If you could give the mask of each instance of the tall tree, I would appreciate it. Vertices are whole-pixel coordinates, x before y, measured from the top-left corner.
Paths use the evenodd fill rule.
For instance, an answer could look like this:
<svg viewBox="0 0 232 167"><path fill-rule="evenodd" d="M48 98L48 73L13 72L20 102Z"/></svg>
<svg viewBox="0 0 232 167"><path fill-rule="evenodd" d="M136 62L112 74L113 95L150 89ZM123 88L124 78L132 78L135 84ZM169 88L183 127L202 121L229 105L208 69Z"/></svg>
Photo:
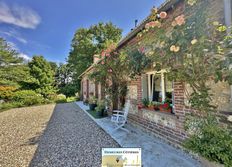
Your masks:
<svg viewBox="0 0 232 167"><path fill-rule="evenodd" d="M18 58L18 54L15 49L14 49L2 38L0 38L0 65L1 67L21 63L23 62L23 59L19 57Z"/></svg>
<svg viewBox="0 0 232 167"><path fill-rule="evenodd" d="M29 62L30 74L33 78L34 81L33 86L36 91L46 97L50 94L54 93L55 91L54 84L55 80L54 76L54 72L51 67L49 62L46 61L43 56L34 56L31 62Z"/></svg>
<svg viewBox="0 0 232 167"><path fill-rule="evenodd" d="M68 63L71 68L73 72L73 81L77 83L79 83L78 76L88 68L93 62L93 55L96 54L100 54L102 50L106 48L106 43L110 41L114 42L118 42L121 38L121 36L122 30L117 27L110 22L108 23L99 23L90 27L91 28L81 28L77 30L73 38L71 46L71 50L69 54L68 61Z"/></svg>
<svg viewBox="0 0 232 167"><path fill-rule="evenodd" d="M56 85L59 87L63 87L71 82L71 78L72 74L70 67L66 64L62 64L62 62L57 69L56 76L55 74L56 78Z"/></svg>
<svg viewBox="0 0 232 167"><path fill-rule="evenodd" d="M28 68L24 63L23 65L23 59L19 57L17 51L9 44L2 38L0 38L0 85L4 86L11 86L20 87L19 81L20 82L24 80L24 79L28 77L29 73Z"/></svg>

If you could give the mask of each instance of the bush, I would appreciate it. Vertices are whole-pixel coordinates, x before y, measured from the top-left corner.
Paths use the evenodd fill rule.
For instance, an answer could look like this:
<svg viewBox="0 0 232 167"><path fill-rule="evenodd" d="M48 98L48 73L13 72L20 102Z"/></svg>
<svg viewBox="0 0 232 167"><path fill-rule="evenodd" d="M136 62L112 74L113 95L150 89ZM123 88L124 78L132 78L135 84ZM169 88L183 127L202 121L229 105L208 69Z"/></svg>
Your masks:
<svg viewBox="0 0 232 167"><path fill-rule="evenodd" d="M213 124L208 124L210 125L206 125L202 126L200 133L196 134L192 136L184 142L184 147L191 150L196 153L198 153L204 157L212 161L215 161L219 163L223 164L227 167L232 166L232 137L230 133L227 129L221 127L217 124L211 125Z"/></svg>
<svg viewBox="0 0 232 167"><path fill-rule="evenodd" d="M20 102L7 102L5 103L1 103L0 106L0 110L5 110L13 108L15 108L25 106Z"/></svg>
<svg viewBox="0 0 232 167"><path fill-rule="evenodd" d="M74 102L78 99L75 97L68 97L66 100L66 102L71 103L69 102Z"/></svg>
<svg viewBox="0 0 232 167"><path fill-rule="evenodd" d="M35 92L36 91L28 90L23 90L15 92L14 93L12 97L13 102L19 102L26 106L28 106L38 104L42 104L44 101L44 99L42 95Z"/></svg>
<svg viewBox="0 0 232 167"><path fill-rule="evenodd" d="M89 101L88 100L89 104L97 104L97 98L94 96L90 96Z"/></svg>
<svg viewBox="0 0 232 167"><path fill-rule="evenodd" d="M58 103L66 103L66 96L64 94L60 94L56 96L55 102Z"/></svg>
<svg viewBox="0 0 232 167"><path fill-rule="evenodd" d="M12 98L13 94L16 89L15 87L11 86L0 86L0 99L4 99L7 100Z"/></svg>
<svg viewBox="0 0 232 167"><path fill-rule="evenodd" d="M100 112L105 109L105 101L103 100L101 100L97 102L97 107L94 109L98 112Z"/></svg>
<svg viewBox="0 0 232 167"><path fill-rule="evenodd" d="M75 96L75 94L77 91L78 90L76 85L72 84L67 84L69 85L65 85L65 86L60 88L59 92L62 94L66 95L68 97Z"/></svg>

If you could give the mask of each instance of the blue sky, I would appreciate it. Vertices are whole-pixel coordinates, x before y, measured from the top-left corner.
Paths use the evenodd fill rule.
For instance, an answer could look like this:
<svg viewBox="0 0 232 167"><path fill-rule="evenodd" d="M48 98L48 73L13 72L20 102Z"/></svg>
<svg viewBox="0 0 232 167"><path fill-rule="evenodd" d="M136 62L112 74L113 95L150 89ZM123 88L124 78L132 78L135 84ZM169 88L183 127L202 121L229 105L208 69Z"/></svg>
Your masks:
<svg viewBox="0 0 232 167"><path fill-rule="evenodd" d="M152 6L158 6L165 0L19 0L0 0L0 36L4 38L11 43L14 47L18 49L22 56L27 56L31 57L34 55L42 55L50 61L60 62L64 62L69 53L71 41L76 29L83 27L88 27L99 22L106 22L110 21L123 30L123 35L126 35L134 25L134 20L137 19L141 22L150 12Z"/></svg>

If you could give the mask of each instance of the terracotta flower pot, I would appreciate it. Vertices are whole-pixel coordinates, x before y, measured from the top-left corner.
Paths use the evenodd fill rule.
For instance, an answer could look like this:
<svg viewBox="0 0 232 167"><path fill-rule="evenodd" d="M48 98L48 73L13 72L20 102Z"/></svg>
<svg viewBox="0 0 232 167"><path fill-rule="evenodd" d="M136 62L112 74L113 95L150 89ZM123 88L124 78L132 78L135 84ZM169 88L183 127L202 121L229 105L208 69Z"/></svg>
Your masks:
<svg viewBox="0 0 232 167"><path fill-rule="evenodd" d="M163 108L161 107L158 109L162 112L170 112L171 114L171 108Z"/></svg>
<svg viewBox="0 0 232 167"><path fill-rule="evenodd" d="M154 106L154 110L159 110L159 106Z"/></svg>
<svg viewBox="0 0 232 167"><path fill-rule="evenodd" d="M162 112L171 112L171 108L170 108L168 103L165 103L159 106L159 110Z"/></svg>
<svg viewBox="0 0 232 167"><path fill-rule="evenodd" d="M143 107L143 105L139 104L138 107L138 108L140 111Z"/></svg>

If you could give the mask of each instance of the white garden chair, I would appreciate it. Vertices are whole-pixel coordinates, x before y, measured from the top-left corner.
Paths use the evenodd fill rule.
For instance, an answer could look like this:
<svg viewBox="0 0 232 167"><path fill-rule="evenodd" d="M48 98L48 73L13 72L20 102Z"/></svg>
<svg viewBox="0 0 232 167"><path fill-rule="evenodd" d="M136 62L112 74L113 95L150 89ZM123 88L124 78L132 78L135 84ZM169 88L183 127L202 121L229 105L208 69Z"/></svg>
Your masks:
<svg viewBox="0 0 232 167"><path fill-rule="evenodd" d="M116 126L116 128L111 132L117 131L115 130L121 129L127 132L129 132L128 130L124 128L124 124L125 125L127 121L127 117L129 110L130 104L130 103L129 99L125 105L124 111L114 110L113 112L117 114L113 114L111 118L111 122L113 122Z"/></svg>

